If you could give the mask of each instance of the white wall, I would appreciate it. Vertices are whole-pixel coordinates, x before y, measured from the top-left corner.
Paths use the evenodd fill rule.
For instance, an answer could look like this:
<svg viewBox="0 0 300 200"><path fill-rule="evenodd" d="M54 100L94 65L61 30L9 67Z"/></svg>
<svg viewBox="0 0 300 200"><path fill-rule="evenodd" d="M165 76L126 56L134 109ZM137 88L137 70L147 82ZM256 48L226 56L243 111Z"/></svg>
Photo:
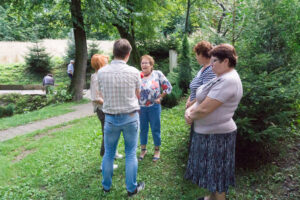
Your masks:
<svg viewBox="0 0 300 200"><path fill-rule="evenodd" d="M0 64L4 64L17 63L24 62L24 56L28 53L28 48L33 44L30 42L14 42L0 41ZM61 57L65 56L65 55L67 48L67 40L62 40L44 39L46 40L42 40L42 44L46 49L47 52L52 56L56 56ZM112 54L113 45L114 41L94 41L99 44L99 49L100 49L106 54ZM88 41L88 45L89 44L93 41Z"/></svg>

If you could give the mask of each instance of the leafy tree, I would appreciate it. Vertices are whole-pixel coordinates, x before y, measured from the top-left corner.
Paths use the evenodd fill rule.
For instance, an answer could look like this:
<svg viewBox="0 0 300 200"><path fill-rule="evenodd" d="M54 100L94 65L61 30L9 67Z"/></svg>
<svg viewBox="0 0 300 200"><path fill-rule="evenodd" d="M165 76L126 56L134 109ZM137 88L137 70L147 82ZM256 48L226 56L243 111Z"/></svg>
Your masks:
<svg viewBox="0 0 300 200"><path fill-rule="evenodd" d="M97 1L87 0L87 7L93 8L95 7L99 8L103 12L91 12L86 15L88 23L97 26L104 22L113 26L119 33L120 37L125 38L129 41L132 47L132 51L129 63L138 66L140 58L140 53L137 47L138 41L142 41L146 39L155 38L159 25L163 23L161 19L161 14L160 10L163 9L165 2L161 3L161 1L155 0L142 1L138 0L109 0ZM157 12L152 12L155 10Z"/></svg>

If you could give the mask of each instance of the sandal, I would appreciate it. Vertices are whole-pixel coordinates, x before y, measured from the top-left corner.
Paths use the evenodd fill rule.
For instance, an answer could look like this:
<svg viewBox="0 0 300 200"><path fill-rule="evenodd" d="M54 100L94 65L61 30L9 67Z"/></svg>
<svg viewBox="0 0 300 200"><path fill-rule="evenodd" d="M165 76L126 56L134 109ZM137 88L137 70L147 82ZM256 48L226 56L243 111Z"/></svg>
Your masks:
<svg viewBox="0 0 300 200"><path fill-rule="evenodd" d="M153 162L155 162L159 160L161 158L159 157L154 156L152 159ZM159 152L160 150L161 149L157 148L156 147L155 152Z"/></svg>
<svg viewBox="0 0 300 200"><path fill-rule="evenodd" d="M147 153L147 149L145 148L140 150L142 151L140 152L145 152L144 156L139 156L138 159L140 161L142 161Z"/></svg>

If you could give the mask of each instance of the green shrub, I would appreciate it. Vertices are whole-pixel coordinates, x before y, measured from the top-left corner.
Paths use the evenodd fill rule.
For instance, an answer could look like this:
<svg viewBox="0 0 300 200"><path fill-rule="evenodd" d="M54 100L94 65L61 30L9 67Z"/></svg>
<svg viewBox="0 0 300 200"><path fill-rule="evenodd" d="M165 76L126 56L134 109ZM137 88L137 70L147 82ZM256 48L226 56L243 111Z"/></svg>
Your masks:
<svg viewBox="0 0 300 200"><path fill-rule="evenodd" d="M12 104L10 104L7 106L6 107L4 110L4 116L12 116L14 112L14 105Z"/></svg>
<svg viewBox="0 0 300 200"><path fill-rule="evenodd" d="M4 117L4 112L5 108L1 106L0 107L0 118L3 117Z"/></svg>
<svg viewBox="0 0 300 200"><path fill-rule="evenodd" d="M293 70L285 70L285 68L280 68L270 73L265 72L258 74L253 73L249 70L245 70L240 73L243 82L244 94L235 116L239 131L243 138L252 142L267 143L275 143L279 139L290 135L293 130L291 127L296 123L297 114L298 110L297 105L300 103L296 101L300 98L299 90L300 91L299 81L300 79L300 70L296 68Z"/></svg>
<svg viewBox="0 0 300 200"><path fill-rule="evenodd" d="M156 59L155 62L154 68L155 70L159 70L162 71L162 72L166 77L169 73L169 60L168 58L166 59Z"/></svg>
<svg viewBox="0 0 300 200"><path fill-rule="evenodd" d="M63 102L67 102L72 100L72 96L68 91L68 86L64 84L59 84L58 86L50 88L49 93L47 95L47 104L59 103Z"/></svg>
<svg viewBox="0 0 300 200"><path fill-rule="evenodd" d="M178 105L179 101L183 94L181 89L179 88L178 79L178 73L176 68L174 71L169 73L167 77L167 78L171 84L173 88L171 94L169 94L163 99L162 104L165 107L171 108L177 105Z"/></svg>
<svg viewBox="0 0 300 200"><path fill-rule="evenodd" d="M37 95L23 95L22 97L18 99L18 101L14 104L16 105L15 108L16 113L24 113L39 109L47 105L47 100L45 96Z"/></svg>
<svg viewBox="0 0 300 200"><path fill-rule="evenodd" d="M188 91L190 82L192 78L191 75L191 70L192 72L190 61L190 48L187 35L185 35L183 40L182 42L182 46L181 53L179 61L179 81L178 79L179 86L182 90L182 91L185 95Z"/></svg>
<svg viewBox="0 0 300 200"><path fill-rule="evenodd" d="M179 75L178 72L178 68L177 68L175 69L174 70L174 71L169 73L167 76L167 78L171 84L172 86L176 84L177 84Z"/></svg>
<svg viewBox="0 0 300 200"><path fill-rule="evenodd" d="M43 48L39 42L34 42L34 43L33 47L30 47L29 50L30 50L28 54L25 58L27 69L29 72L33 73L42 77L51 71L51 61L50 63L51 58L46 52L44 46Z"/></svg>
<svg viewBox="0 0 300 200"><path fill-rule="evenodd" d="M10 116L12 116L14 112L14 108L13 104L10 104L6 106L0 106L0 118Z"/></svg>
<svg viewBox="0 0 300 200"><path fill-rule="evenodd" d="M0 102L4 105L5 105L4 109L6 109L3 111L5 116L10 116L14 114L14 113L18 114L35 110L39 109L47 105L47 101L46 96L36 95L24 95L16 94L12 93L12 94L1 95L0 98Z"/></svg>
<svg viewBox="0 0 300 200"><path fill-rule="evenodd" d="M169 94L163 99L162 104L165 107L171 108L177 105L178 105L179 101L182 96L182 91L179 87L178 84L174 84L176 85L173 85L173 88L171 94Z"/></svg>

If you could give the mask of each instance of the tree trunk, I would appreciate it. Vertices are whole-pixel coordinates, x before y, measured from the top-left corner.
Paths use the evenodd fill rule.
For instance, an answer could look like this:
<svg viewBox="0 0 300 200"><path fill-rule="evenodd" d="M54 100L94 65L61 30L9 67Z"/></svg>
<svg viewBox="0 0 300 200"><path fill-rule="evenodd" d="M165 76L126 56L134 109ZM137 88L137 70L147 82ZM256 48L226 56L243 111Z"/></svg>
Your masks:
<svg viewBox="0 0 300 200"><path fill-rule="evenodd" d="M128 40L132 47L131 55L130 57L129 64L133 65L134 67L139 68L140 59L140 55L138 50L136 46L135 40L133 27L131 27L133 35L129 33L127 29L122 26L118 24L113 24L117 29L122 39L123 38L124 38Z"/></svg>
<svg viewBox="0 0 300 200"><path fill-rule="evenodd" d="M190 0L188 0L187 5L186 17L185 24L185 32L186 34L190 33L191 30L190 29L189 17L190 13L190 8L191 4Z"/></svg>
<svg viewBox="0 0 300 200"><path fill-rule="evenodd" d="M73 100L78 101L82 99L83 95L83 90L85 83L85 78L87 63L87 47L86 34L84 28L84 24L81 7L81 0L71 0L70 5L70 9L71 13L74 32L75 44L75 61L74 72L71 84L70 89L73 94Z"/></svg>

